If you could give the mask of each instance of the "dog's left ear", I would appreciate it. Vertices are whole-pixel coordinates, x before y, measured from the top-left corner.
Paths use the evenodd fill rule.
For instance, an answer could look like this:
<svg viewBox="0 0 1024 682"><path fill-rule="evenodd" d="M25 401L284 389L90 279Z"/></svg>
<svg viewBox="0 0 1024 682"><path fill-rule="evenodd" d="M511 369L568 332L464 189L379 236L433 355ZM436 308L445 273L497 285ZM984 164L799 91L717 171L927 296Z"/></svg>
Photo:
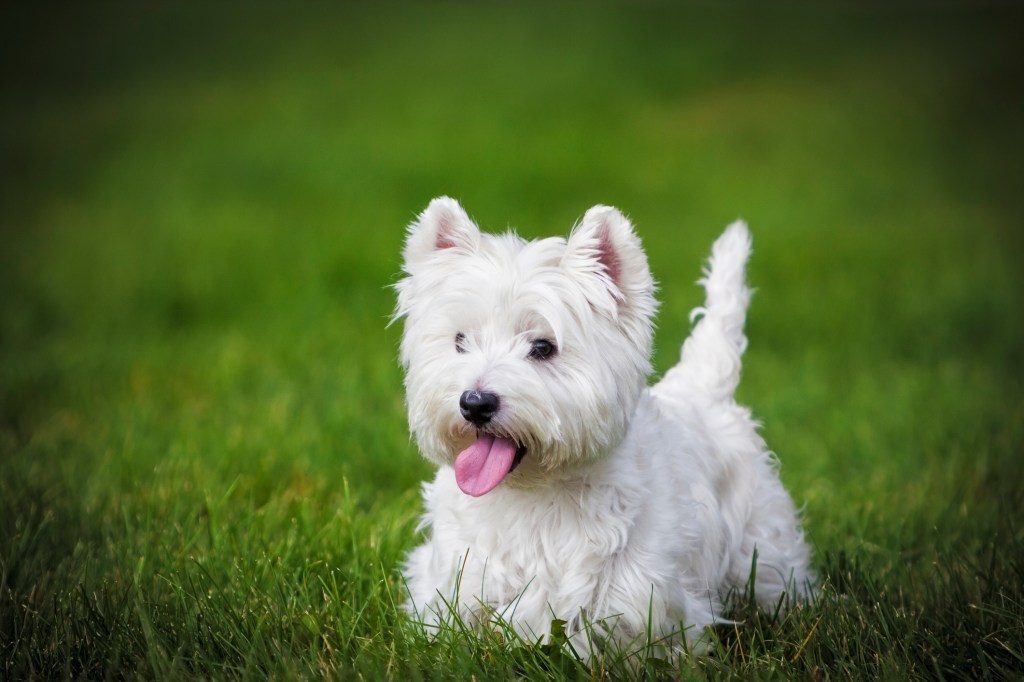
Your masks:
<svg viewBox="0 0 1024 682"><path fill-rule="evenodd" d="M654 285L643 248L628 219L616 208L598 205L588 210L569 236L562 263L565 268L580 275L592 284L601 288L606 295L589 296L591 304L600 309L613 308L605 311L615 316L622 311L633 312L643 316L652 315Z"/></svg>
<svg viewBox="0 0 1024 682"><path fill-rule="evenodd" d="M428 206L409 227L405 247L403 253L406 272L411 275L417 264L425 260L439 251L450 249L468 254L476 251L480 241L480 230L456 200L442 196L432 200Z"/></svg>

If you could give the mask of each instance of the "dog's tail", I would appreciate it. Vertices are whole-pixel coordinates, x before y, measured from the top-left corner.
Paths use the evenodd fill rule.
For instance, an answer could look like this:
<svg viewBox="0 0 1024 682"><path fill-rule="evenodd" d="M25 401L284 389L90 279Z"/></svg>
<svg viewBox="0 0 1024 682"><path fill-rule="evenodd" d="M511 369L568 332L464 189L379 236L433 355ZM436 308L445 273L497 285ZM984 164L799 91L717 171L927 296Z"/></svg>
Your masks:
<svg viewBox="0 0 1024 682"><path fill-rule="evenodd" d="M692 332L683 345L680 362L667 373L654 389L656 393L677 398L701 396L713 402L732 401L740 379L741 357L748 343L743 330L751 293L745 282L745 267L751 251L751 238L746 224L740 220L730 224L714 244L704 277L698 282L704 286L706 293L705 305L692 311L690 320L699 319Z"/></svg>

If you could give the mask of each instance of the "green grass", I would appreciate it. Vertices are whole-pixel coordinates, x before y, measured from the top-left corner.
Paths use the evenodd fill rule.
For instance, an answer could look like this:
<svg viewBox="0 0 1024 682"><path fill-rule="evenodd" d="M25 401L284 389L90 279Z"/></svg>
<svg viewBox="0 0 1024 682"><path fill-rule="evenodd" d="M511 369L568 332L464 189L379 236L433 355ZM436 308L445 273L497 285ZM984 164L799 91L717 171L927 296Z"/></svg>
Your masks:
<svg viewBox="0 0 1024 682"><path fill-rule="evenodd" d="M0 678L550 677L1012 678L1024 675L1024 273L1022 13L1014 8L873 9L702 5L684 10L647 2L628 4L365 6L64 6L0 10L3 98L0 122ZM780 618L744 608L743 625L718 631L717 655L667 669L661 662L612 658L593 669L500 631L479 640L452 628L431 641L399 615L401 557L417 541L418 483L431 473L407 438L396 347L401 329L387 327L404 226L435 194L458 196L486 229L517 226L526 237L562 233L594 202L617 204L632 216L647 247L662 298L655 363L659 373L672 365L700 292L693 284L714 234L740 214L755 230L754 303L742 400L753 406L783 464L782 477L805 513L823 583L820 603Z"/></svg>

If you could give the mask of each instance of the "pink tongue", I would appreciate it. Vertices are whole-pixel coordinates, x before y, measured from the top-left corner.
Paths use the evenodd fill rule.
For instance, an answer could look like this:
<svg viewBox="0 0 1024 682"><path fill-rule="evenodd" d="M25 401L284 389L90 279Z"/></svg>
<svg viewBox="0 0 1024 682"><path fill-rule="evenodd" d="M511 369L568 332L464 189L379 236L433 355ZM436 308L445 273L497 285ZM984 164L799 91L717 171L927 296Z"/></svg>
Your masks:
<svg viewBox="0 0 1024 682"><path fill-rule="evenodd" d="M508 473L514 459L517 447L513 441L487 434L481 434L476 442L458 455L455 464L455 471L457 483L463 492L474 497L482 496L498 485Z"/></svg>

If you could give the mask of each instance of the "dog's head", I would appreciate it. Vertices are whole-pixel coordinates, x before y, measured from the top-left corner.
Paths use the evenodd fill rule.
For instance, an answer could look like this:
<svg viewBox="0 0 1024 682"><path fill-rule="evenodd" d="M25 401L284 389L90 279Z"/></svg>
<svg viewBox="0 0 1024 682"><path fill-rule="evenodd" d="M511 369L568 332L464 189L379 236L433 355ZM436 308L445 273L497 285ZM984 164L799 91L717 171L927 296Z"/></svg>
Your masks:
<svg viewBox="0 0 1024 682"><path fill-rule="evenodd" d="M423 455L438 464L454 466L461 490L478 497L505 480L513 486L532 486L604 456L622 440L650 370L654 286L643 249L628 220L615 208L597 206L589 210L568 237L526 242L514 234L484 235L454 199L436 198L409 228L395 318L405 318L400 355L406 373L405 386L410 428Z"/></svg>

